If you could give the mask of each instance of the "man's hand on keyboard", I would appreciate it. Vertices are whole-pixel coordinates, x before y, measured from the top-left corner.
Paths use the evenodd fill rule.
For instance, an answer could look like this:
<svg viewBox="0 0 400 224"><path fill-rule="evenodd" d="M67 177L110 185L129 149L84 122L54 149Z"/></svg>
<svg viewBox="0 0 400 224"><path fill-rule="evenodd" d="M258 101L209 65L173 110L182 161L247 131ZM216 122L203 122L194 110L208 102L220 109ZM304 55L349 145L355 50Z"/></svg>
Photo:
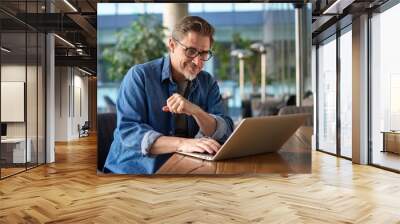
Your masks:
<svg viewBox="0 0 400 224"><path fill-rule="evenodd" d="M181 143L177 150L177 151L188 152L193 152L204 153L215 154L219 150L221 146L218 142L211 138L200 138L198 139L183 139Z"/></svg>

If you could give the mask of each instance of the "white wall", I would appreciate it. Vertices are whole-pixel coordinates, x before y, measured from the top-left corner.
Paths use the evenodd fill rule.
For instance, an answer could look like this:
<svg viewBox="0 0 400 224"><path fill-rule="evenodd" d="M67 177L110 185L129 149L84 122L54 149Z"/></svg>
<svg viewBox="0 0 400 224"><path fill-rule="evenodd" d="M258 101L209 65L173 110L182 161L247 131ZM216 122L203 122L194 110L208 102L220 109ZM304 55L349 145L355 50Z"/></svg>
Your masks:
<svg viewBox="0 0 400 224"><path fill-rule="evenodd" d="M24 138L25 134L30 141L31 154L34 162L36 162L36 158L39 159L38 163L44 163L44 144L45 146L44 137L45 132L44 127L45 123L44 118L44 95L45 91L43 87L44 86L42 68L41 66L33 66L29 65L27 66L19 64L3 64L1 67L1 81L20 82L24 82L26 86L26 99L22 108L22 112L27 114L26 120L22 122L7 122L7 137L12 138ZM8 107L1 107L2 112L12 113L12 108ZM25 90L21 90L21 94L23 94ZM2 96L3 98L8 96ZM40 155L37 157L37 153Z"/></svg>
<svg viewBox="0 0 400 224"><path fill-rule="evenodd" d="M56 75L55 108L55 124L56 128L55 139L57 141L67 141L79 138L78 137L78 124L82 126L88 119L88 78L81 72L75 68L69 67L56 67Z"/></svg>
<svg viewBox="0 0 400 224"><path fill-rule="evenodd" d="M68 87L70 83L68 73L68 67L56 67L55 70L55 141L66 141L68 138L68 116L69 118L68 109L68 102L69 98L68 93Z"/></svg>
<svg viewBox="0 0 400 224"><path fill-rule="evenodd" d="M32 73L34 69L36 69L35 67L31 66L25 67L25 65L20 65L16 64L12 65L11 64L7 65L2 65L1 68L1 81L11 81L26 82L25 78L26 74L26 68L28 72L28 74ZM10 137L25 137L25 126L26 126L25 122L7 122L7 136ZM27 96L30 97L36 96L36 89L34 93L27 92ZM28 113L28 121L32 120ZM1 108L1 110L6 110L9 108ZM31 100L26 99L29 101ZM31 127L31 125L28 126ZM36 74L36 70L35 71Z"/></svg>

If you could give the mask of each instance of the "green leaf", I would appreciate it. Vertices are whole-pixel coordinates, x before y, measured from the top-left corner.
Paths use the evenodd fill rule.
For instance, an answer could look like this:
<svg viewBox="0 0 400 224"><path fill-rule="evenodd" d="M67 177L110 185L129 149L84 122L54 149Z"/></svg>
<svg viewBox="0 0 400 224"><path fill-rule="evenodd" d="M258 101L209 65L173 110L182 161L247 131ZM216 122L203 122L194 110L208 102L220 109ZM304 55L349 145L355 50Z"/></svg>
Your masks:
<svg viewBox="0 0 400 224"><path fill-rule="evenodd" d="M142 15L128 27L116 33L116 42L114 46L110 46L105 48L102 54L103 59L108 66L107 71L108 78L113 81L118 81L122 80L127 71L134 65L143 63L164 56L167 52L167 48L164 43L165 34L164 32L165 28L162 26L161 22L151 15Z"/></svg>

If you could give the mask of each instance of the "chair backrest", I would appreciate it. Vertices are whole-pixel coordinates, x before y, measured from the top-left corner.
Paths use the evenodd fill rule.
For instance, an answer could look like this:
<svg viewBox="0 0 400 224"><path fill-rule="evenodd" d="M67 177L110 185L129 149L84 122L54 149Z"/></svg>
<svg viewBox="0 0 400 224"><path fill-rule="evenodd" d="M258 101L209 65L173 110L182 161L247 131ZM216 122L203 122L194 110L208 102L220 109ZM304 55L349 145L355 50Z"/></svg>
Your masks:
<svg viewBox="0 0 400 224"><path fill-rule="evenodd" d="M105 161L108 155L111 144L113 140L113 134L114 130L116 127L117 118L116 113L100 113L97 117L97 139L98 145L97 143L98 148L97 159L97 169L102 172L104 165Z"/></svg>
<svg viewBox="0 0 400 224"><path fill-rule="evenodd" d="M292 114L305 113L310 114L307 119L305 125L308 126L313 126L313 107L311 106L300 106L302 107L294 106L286 106L282 108L279 111L278 115L285 115Z"/></svg>
<svg viewBox="0 0 400 224"><path fill-rule="evenodd" d="M82 130L86 130L90 129L90 125L89 121L85 121L85 122L81 128Z"/></svg>
<svg viewBox="0 0 400 224"><path fill-rule="evenodd" d="M116 104L110 97L106 95L105 97L104 95L104 100L106 104L107 112L108 113L116 113Z"/></svg>

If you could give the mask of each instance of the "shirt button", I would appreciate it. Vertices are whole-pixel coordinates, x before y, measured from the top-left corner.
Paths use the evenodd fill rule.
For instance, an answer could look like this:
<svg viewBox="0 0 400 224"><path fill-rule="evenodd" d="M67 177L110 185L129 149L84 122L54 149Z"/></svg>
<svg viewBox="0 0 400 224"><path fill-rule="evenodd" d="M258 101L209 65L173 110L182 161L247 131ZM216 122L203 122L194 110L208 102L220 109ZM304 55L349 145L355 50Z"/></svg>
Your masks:
<svg viewBox="0 0 400 224"><path fill-rule="evenodd" d="M173 133L172 130L171 132L170 130L169 135L171 135L172 137Z"/></svg>

